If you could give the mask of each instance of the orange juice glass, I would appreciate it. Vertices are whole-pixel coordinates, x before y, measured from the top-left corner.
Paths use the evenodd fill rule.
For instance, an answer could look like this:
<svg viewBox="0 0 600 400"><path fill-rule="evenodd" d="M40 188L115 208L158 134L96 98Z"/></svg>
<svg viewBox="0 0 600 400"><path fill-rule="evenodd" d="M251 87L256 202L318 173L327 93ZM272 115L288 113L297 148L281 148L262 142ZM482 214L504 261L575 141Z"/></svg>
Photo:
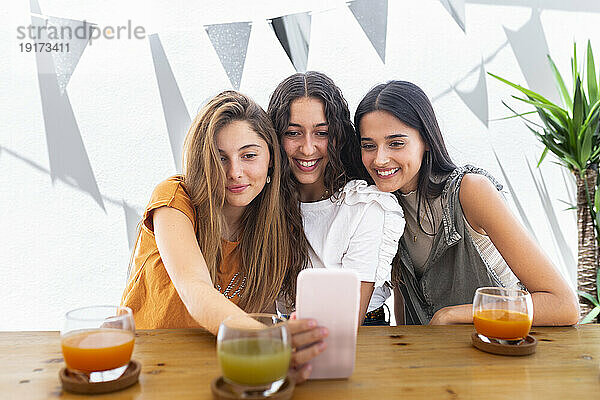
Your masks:
<svg viewBox="0 0 600 400"><path fill-rule="evenodd" d="M528 334L532 324L533 316L533 304L530 294L524 290L495 287L483 287L477 289L474 297L473 306L473 323L478 334L489 339L518 340L525 338Z"/></svg>
<svg viewBox="0 0 600 400"><path fill-rule="evenodd" d="M105 381L118 378L125 370L130 361L134 345L135 328L131 308L120 306L94 306L76 309L68 312L65 317L65 324L61 334L61 347L66 365L69 370L90 375L92 381Z"/></svg>

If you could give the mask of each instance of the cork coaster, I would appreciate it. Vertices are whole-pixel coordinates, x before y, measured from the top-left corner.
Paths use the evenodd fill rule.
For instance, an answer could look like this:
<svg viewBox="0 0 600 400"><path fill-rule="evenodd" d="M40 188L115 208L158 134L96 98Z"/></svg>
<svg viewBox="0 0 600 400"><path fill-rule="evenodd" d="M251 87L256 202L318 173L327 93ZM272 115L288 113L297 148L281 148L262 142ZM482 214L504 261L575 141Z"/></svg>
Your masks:
<svg viewBox="0 0 600 400"><path fill-rule="evenodd" d="M90 382L88 374L73 373L66 368L62 368L59 373L61 383L64 390L70 392L84 394L96 394L112 392L124 389L136 383L138 379L141 369L141 363L131 359L127 368L121 376L115 380L103 382Z"/></svg>
<svg viewBox="0 0 600 400"><path fill-rule="evenodd" d="M473 346L482 351L498 355L517 356L529 355L535 353L537 344L537 340L533 336L529 335L522 341L517 344L505 344L494 342L489 343L482 340L479 336L477 332L473 332L471 337Z"/></svg>
<svg viewBox="0 0 600 400"><path fill-rule="evenodd" d="M278 391L268 396L258 395L253 395L241 397L233 391L230 385L220 376L220 377L214 379L211 384L211 389L214 399L217 400L246 399L255 399L284 400L291 399L294 391L295 385L294 380L288 377L286 377L284 382Z"/></svg>

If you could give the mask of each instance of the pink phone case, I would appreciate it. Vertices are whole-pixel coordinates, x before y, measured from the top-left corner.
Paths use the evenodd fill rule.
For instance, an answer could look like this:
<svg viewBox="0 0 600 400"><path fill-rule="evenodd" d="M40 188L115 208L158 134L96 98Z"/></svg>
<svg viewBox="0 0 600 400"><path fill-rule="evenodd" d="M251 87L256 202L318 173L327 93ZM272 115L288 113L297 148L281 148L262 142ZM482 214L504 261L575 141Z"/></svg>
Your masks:
<svg viewBox="0 0 600 400"><path fill-rule="evenodd" d="M356 339L358 326L358 314L360 299L360 282L355 272L340 269L310 268L300 271L297 282L296 307L297 318L311 318L316 320L319 326L323 326L329 329L329 336L324 340L327 344L326 350L311 361L312 369L310 379L325 379L348 378L353 372L355 360Z"/></svg>

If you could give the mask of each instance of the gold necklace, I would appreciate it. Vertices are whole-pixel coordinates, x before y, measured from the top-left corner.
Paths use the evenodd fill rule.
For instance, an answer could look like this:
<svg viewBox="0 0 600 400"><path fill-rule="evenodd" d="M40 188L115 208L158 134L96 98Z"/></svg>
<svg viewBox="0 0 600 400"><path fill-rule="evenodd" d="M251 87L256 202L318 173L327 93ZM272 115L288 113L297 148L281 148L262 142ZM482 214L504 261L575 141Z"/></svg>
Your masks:
<svg viewBox="0 0 600 400"><path fill-rule="evenodd" d="M424 222L425 214L422 214L420 220L420 224L418 221L417 224L417 231L413 231L409 224L407 223L406 222L406 227L411 235L412 235L413 242L416 243L418 238L417 233L420 228L418 227L422 227Z"/></svg>
<svg viewBox="0 0 600 400"><path fill-rule="evenodd" d="M406 224L406 228L407 228L411 236L412 234L413 238L413 242L416 243L417 241L417 236L415 231L414 233L408 224Z"/></svg>
<svg viewBox="0 0 600 400"><path fill-rule="evenodd" d="M407 219L406 222L405 229L407 229L412 237L413 243L417 242L418 237L417 233L423 227L424 219L427 213L425 212L420 215L420 224L419 221L419 215L416 215L417 224L415 232L409 225ZM406 198L406 202L410 204L408 198L410 196L416 193L418 189L416 189L407 193L403 193L398 190L399 195L398 199L402 204L401 198ZM433 227L433 223L432 223L430 218L428 218L432 227ZM417 214L418 207L416 207L415 214ZM424 233L429 236L426 232Z"/></svg>

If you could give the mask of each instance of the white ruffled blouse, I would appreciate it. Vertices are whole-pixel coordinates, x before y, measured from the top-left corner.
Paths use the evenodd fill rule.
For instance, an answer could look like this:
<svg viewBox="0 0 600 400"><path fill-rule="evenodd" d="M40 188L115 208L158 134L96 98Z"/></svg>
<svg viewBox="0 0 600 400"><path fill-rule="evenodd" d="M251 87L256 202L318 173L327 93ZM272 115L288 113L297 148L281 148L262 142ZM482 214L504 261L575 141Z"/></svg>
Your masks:
<svg viewBox="0 0 600 400"><path fill-rule="evenodd" d="M383 284L391 280L391 263L398 249L398 242L404 230L405 223L402 209L392 194L379 191L374 185L368 185L364 180L354 180L347 183L336 197L312 203L301 203L301 208L305 233L310 245L309 254L313 267L328 268L347 268L355 271L361 281L374 282L376 290L367 311L371 311L381 306L389 294L389 289Z"/></svg>

